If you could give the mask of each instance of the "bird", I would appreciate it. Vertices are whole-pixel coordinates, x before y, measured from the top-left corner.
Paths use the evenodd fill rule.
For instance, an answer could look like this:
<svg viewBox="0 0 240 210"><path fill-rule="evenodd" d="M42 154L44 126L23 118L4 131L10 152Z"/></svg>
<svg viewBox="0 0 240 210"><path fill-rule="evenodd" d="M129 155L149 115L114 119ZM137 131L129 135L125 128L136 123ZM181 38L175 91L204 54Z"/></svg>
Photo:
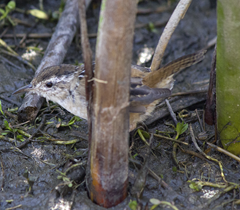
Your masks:
<svg viewBox="0 0 240 210"><path fill-rule="evenodd" d="M206 50L202 50L189 55L183 56L171 62L155 71L151 71L150 68L143 67L136 65L131 65L130 95L129 99L130 121L130 125L129 132L135 129L138 122L142 122L152 115L151 114L158 103L171 95L171 89L173 88L174 80L173 78L174 74L182 70L203 60ZM83 119L87 119L87 102L85 96L85 72L84 65L80 66L77 66L69 64L62 64L48 67L44 69L37 75L33 79L30 84L20 88L12 93L15 94L25 92L30 92L35 93L45 98L58 104L73 114Z"/></svg>

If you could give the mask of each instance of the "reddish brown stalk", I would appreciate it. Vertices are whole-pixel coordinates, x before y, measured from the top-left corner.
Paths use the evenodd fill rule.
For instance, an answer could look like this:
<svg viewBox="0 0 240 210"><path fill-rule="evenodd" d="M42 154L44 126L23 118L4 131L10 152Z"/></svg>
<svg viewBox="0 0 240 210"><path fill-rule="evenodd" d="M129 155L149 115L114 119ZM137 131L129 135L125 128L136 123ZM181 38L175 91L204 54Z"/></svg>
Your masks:
<svg viewBox="0 0 240 210"><path fill-rule="evenodd" d="M87 109L88 113L88 118L89 140L89 144L90 146L91 138L91 134L92 128L91 130L92 124L91 126L92 119L91 121L92 111L92 98L93 92L92 88L93 84L93 80L92 79L94 75L93 76L92 61L92 54L88 37L87 27L86 18L86 13L85 0L80 0L78 1L79 7L79 14L81 30L81 42L84 60L85 70L85 82L86 96L86 100L88 103Z"/></svg>
<svg viewBox="0 0 240 210"><path fill-rule="evenodd" d="M90 158L89 167L90 171L87 172L87 186L91 200L102 206L107 207L115 206L125 199L127 195L128 181L128 146L129 124L129 103L130 75L134 26L136 11L136 1L122 0L104 0L102 3L99 25L96 55L96 61L94 81L93 107L92 136L90 148Z"/></svg>

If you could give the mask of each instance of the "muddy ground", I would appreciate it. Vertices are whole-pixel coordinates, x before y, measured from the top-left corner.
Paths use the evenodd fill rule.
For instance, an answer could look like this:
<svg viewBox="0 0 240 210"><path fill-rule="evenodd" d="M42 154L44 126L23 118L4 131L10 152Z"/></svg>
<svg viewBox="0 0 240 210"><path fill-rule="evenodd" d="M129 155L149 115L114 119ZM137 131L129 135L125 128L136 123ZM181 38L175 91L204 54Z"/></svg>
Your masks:
<svg viewBox="0 0 240 210"><path fill-rule="evenodd" d="M87 125L85 120L80 121L76 120L73 124L65 126L61 122L68 123L73 116L61 108L50 103L51 111L45 104L34 123L28 123L20 125L16 118L17 112L15 108L21 106L22 95L12 96L11 93L18 88L29 83L34 75L34 71L17 59L0 51L0 98L5 116L0 115L1 134L0 147L0 183L1 187L0 198L0 209L105 209L92 203L88 198L86 190L84 176L88 150L87 131ZM129 194L126 200L112 209L129 209L130 200L136 201L140 209L148 209L152 206L150 199L154 198L163 201L167 201L179 209L240 209L239 205L235 203L239 198L239 183L240 177L238 169L239 163L225 155L209 148L204 141L197 140L198 145L211 157L222 162L226 182L223 178L218 162L207 159L198 152L191 139L189 129L179 138L188 145L174 143L163 138L153 137L151 149L137 135L131 134L129 158ZM213 1L203 0L199 1L193 1L183 20L179 24L171 39L165 52L164 64L179 57L207 47L209 41L216 37L216 6ZM195 136L202 132L200 124L204 124L207 135L205 141L214 142L214 127L205 125L202 118L209 78L213 47L208 47L206 58L200 63L191 67L175 76L176 81L173 93L201 90L203 93L173 97L169 99L176 114L185 109L183 120L190 125L191 122ZM137 15L134 39L133 58L132 63L144 66L150 66L152 56L164 27L152 27L150 23L163 22L168 20L176 3L167 6L166 1L141 1L137 7L153 9L160 6L168 8L165 12L142 14ZM13 28L9 27L4 36L2 32L8 27L1 25L1 38L21 56L29 59L36 68L40 62L50 38L33 39L27 38L22 46L16 48L22 38L7 38L6 34L16 34L25 33L31 30L29 26L19 24ZM158 106L158 111L154 113L152 117L145 122L150 132L172 137L176 135L172 126L173 122L167 111L165 104ZM96 33L100 6L98 1L94 1L90 6L87 13L89 33ZM74 40L63 63L73 64L82 62L82 53ZM53 33L58 20L53 21L39 21L30 33ZM38 2L18 0L17 7L25 10L39 7ZM32 16L13 11L12 16L28 22L32 26L37 20ZM57 11L60 5L60 1L44 1L44 11ZM29 138L21 130L34 136L30 142L23 147L17 148ZM147 180L142 189L137 188L135 184L139 180ZM79 166L69 171L67 175L63 174L66 169L77 162ZM90 38L91 48L95 51L96 38ZM75 140L76 143L68 145L63 144L64 140ZM42 51L26 50L30 46L38 47ZM166 205L160 205L155 209L168 209ZM41 129L37 130L42 120L46 120ZM200 116L200 122L197 118L195 108ZM233 186L229 182L236 183L236 190ZM73 179L73 186L67 187ZM58 142L52 140L58 138ZM215 143L220 146L219 142Z"/></svg>

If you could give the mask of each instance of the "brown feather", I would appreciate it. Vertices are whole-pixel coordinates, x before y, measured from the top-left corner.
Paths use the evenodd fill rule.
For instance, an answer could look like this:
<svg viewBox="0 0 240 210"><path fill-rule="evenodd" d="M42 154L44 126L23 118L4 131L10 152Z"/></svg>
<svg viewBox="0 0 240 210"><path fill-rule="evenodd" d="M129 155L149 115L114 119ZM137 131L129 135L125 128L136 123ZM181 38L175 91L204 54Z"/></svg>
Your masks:
<svg viewBox="0 0 240 210"><path fill-rule="evenodd" d="M59 76L71 74L76 71L77 72L78 72L82 71L80 66L76 66L68 64L63 64L56 66L51 66L44 69L32 80L32 84L36 84L42 81L44 81L54 76L57 77Z"/></svg>
<svg viewBox="0 0 240 210"><path fill-rule="evenodd" d="M151 88L156 87L157 84L163 80L177 72L181 71L181 70L186 68L199 62L203 59L206 52L206 50L203 50L199 51L190 55L183 56L179 58L159 69L153 72L148 73L142 80L143 84Z"/></svg>

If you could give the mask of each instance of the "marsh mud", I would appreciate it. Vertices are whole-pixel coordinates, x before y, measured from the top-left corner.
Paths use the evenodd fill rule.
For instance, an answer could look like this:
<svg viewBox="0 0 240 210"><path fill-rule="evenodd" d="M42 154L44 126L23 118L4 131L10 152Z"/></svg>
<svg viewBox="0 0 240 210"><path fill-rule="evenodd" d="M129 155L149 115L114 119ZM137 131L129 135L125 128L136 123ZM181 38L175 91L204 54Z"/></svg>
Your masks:
<svg viewBox="0 0 240 210"><path fill-rule="evenodd" d="M197 142L203 152L216 160L207 158L197 150L192 140L189 129L179 137L180 143L175 143L167 139L153 136L151 146L147 146L137 134L131 133L129 143L129 195L120 205L109 209L130 209L129 205L137 205L139 209L149 209L152 205L150 198L168 202L179 209L236 209L240 208L234 203L239 197L239 190L232 187L234 182L237 188L240 179L238 162L225 155L210 148L205 141L214 142L215 134L214 127L206 125L203 121L203 112L209 80L209 75L214 45L208 45L216 36L216 6L213 1L204 0L192 2L185 16L180 22L165 51L163 65L184 55L189 54L204 48L208 49L205 59L200 63L189 68L176 75L173 93L196 91L201 92L173 97L169 99L179 122L183 121L192 126L194 134L198 138ZM91 202L88 197L85 184L85 171L88 154L87 127L86 121L75 118L65 110L50 102L49 108L45 103L34 122L27 122L23 124L17 121L17 109L22 103L22 95L10 95L14 90L29 83L34 75L34 70L17 58L0 51L0 98L3 112L0 116L0 152L0 209L105 209ZM177 3L167 4L167 1L146 1L139 2L138 9L149 9L148 13L138 12L136 22L132 63L149 67L156 46L165 24ZM51 36L44 38L28 38L20 45L21 38L6 36L13 34L52 34L57 24L57 20L48 21L36 20L32 15L16 12L11 13L11 17L17 18L29 24L19 24L13 28L9 26L1 26L1 38L21 56L28 60L37 68L40 62ZM175 139L176 133L173 127L173 122L164 103L159 105L156 112L141 126L145 131ZM99 1L93 1L87 12L88 29L90 34L97 33L97 28L100 5ZM71 64L83 62L81 49L74 39L63 62ZM39 8L38 2L18 0L17 7L23 10ZM60 1L52 0L43 2L45 11L59 11ZM95 52L96 37L92 36L90 40L92 51ZM159 205L156 209L171 209L165 204ZM160 6L166 9L162 12L153 12ZM207 135L202 142L199 138L199 133ZM150 137L145 133L145 138ZM200 124L204 125L202 130ZM215 143L220 146L219 142Z"/></svg>

